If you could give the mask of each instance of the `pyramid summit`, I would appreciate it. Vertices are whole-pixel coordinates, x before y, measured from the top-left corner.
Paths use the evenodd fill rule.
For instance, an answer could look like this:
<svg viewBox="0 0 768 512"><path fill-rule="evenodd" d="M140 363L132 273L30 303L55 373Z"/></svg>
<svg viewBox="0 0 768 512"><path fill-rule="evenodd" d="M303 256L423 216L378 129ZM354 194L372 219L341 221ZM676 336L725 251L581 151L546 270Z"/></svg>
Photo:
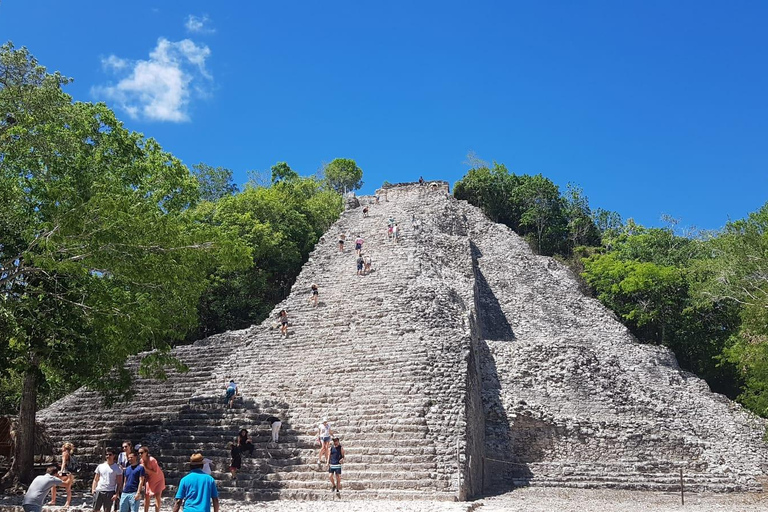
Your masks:
<svg viewBox="0 0 768 512"><path fill-rule="evenodd" d="M553 259L533 254L526 242L507 227L489 221L479 209L450 197L446 181L392 185L377 191L378 204L370 197L358 197L318 243L287 297L261 325L224 333L172 350L191 370L183 374L171 372L167 381L136 378L133 399L107 410L98 394L82 388L37 414L54 442L73 441L81 462L98 463L104 446L118 446L123 439L151 446L171 485L179 482L192 452L198 449L215 461L220 492L229 497L249 499L311 499L328 495L327 473L317 469L316 425L326 416L345 447L344 481L346 497L463 500L492 489L529 485L678 490L681 469L688 489L717 491L758 490L768 469L766 422L709 389L702 379L680 369L673 354L665 348L640 344L607 308L583 293L568 269ZM236 481L228 479L229 453L227 446L242 428L249 429L255 445L253 457L245 457ZM363 238L362 252L371 258L371 271L359 276L354 240ZM241 392L230 409L224 399L225 385L233 379ZM282 419L280 442L272 445L267 417ZM275 325L280 310L288 314L288 337ZM392 220L399 226L398 241L387 233ZM318 286L318 307L310 301L313 282ZM139 357L127 363L135 372ZM348 241L338 250L342 233Z"/></svg>

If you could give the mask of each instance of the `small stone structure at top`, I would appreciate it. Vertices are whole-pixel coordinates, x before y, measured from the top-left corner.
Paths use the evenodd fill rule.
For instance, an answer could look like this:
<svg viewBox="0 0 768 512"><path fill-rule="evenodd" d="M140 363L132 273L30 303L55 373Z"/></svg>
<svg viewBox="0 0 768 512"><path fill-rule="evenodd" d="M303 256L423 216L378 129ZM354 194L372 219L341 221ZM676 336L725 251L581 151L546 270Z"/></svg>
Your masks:
<svg viewBox="0 0 768 512"><path fill-rule="evenodd" d="M759 490L768 466L764 421L709 389L701 379L680 369L673 354L664 348L639 344L609 310L582 292L570 272L554 259L535 255L524 241L507 227L489 221L480 210L450 196L447 182L390 185L377 191L378 205L371 196L358 198L317 244L288 296L265 322L244 330L224 333L172 350L191 369L187 374L172 373L167 381L136 378L134 399L107 410L96 393L81 389L37 414L55 442L73 441L83 462L99 463L104 446L119 446L123 439L149 445L172 486L185 472L191 451L200 450L217 463L214 474L223 495L247 500L329 498L327 474L316 466L315 426L326 416L346 449L343 495L348 498L466 499L492 489L531 485L678 490L681 470L688 490ZM228 479L229 443L241 428L249 429L256 447L253 457L245 457L237 481ZM354 238L364 238L363 252L371 256L372 272L357 276ZM224 386L233 378L243 392L230 410L224 402ZM284 421L279 445L272 445L266 418L275 415ZM283 338L273 322L281 308L289 312L289 337ZM387 237L390 218L399 225L399 241ZM319 285L319 306L309 302L311 283ZM338 248L339 235L347 235L343 253ZM138 357L127 363L135 371Z"/></svg>

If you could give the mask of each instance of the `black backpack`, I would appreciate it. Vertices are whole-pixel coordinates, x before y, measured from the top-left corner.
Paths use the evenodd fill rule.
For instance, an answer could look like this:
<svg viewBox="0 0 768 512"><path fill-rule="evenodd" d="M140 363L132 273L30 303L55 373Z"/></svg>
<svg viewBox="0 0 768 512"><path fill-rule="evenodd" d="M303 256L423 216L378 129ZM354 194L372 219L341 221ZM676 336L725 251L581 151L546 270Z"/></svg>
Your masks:
<svg viewBox="0 0 768 512"><path fill-rule="evenodd" d="M71 473L77 473L80 469L78 461L75 455L71 454L70 453L69 459L67 465L67 471Z"/></svg>

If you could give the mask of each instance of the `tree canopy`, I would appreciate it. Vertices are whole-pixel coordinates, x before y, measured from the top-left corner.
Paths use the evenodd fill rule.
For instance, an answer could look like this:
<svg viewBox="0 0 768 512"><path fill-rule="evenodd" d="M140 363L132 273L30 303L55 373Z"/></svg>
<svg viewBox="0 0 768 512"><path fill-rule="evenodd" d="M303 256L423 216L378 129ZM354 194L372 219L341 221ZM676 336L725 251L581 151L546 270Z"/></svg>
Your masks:
<svg viewBox="0 0 768 512"><path fill-rule="evenodd" d="M0 112L8 113L0 132L0 332L3 357L0 376L21 380L19 437L11 475L29 481L37 392L51 385L71 386L85 384L104 391L115 389L109 382L117 380L125 390L128 376L122 366L127 356L149 348L157 350L143 361L142 371L161 376L164 365L176 363L166 356L170 343L197 323L197 303L205 286L207 270L213 265L236 269L248 256L248 247L193 219L188 210L199 198L198 182L178 160L163 151L155 141L125 129L104 104L76 103L61 89L70 80L57 73L50 74L23 48L17 50L9 43L0 47Z"/></svg>
<svg viewBox="0 0 768 512"><path fill-rule="evenodd" d="M340 193L357 190L362 187L363 183L362 178L363 172L352 159L336 158L323 168L323 172L324 176L331 188Z"/></svg>

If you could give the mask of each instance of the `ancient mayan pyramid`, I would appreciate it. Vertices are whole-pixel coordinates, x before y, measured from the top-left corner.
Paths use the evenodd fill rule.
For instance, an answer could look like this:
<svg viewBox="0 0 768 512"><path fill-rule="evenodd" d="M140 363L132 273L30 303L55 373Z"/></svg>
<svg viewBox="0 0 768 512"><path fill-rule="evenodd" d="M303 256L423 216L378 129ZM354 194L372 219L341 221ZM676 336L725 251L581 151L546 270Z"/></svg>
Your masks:
<svg viewBox="0 0 768 512"><path fill-rule="evenodd" d="M344 473L345 497L437 499L464 499L491 487L521 485L678 489L681 468L689 490L757 490L767 469L766 423L720 395L712 394L702 380L680 369L667 349L639 344L608 310L582 294L569 271L553 259L534 255L524 241L508 228L491 222L477 209L448 195L448 183L406 184L379 190L381 200L364 219L361 207L348 209L318 244L286 300L274 310L287 309L291 323L287 340L272 327L273 318L243 331L223 333L173 351L191 367L188 374L173 374L167 382L137 379L135 400L106 410L95 393L81 389L38 414L56 443L66 440L76 443L82 461L99 462L104 445L117 446L124 437L151 446L172 485L184 474L189 454L198 448L215 460L220 488L226 495L247 499L309 499L328 496L327 474L313 466L317 450L311 430L326 415L348 453ZM242 427L250 429L257 446L254 458L246 457L238 481L228 479L229 453L226 446ZM350 242L342 254L337 249L338 233L365 238L364 251L372 255L373 273L356 276L356 257ZM233 378L244 393L232 410L223 405L224 384ZM283 417L281 444L269 447L268 415ZM398 244L387 239L388 218L398 221L402 236ZM320 306L314 309L308 301L311 282L319 284Z"/></svg>

